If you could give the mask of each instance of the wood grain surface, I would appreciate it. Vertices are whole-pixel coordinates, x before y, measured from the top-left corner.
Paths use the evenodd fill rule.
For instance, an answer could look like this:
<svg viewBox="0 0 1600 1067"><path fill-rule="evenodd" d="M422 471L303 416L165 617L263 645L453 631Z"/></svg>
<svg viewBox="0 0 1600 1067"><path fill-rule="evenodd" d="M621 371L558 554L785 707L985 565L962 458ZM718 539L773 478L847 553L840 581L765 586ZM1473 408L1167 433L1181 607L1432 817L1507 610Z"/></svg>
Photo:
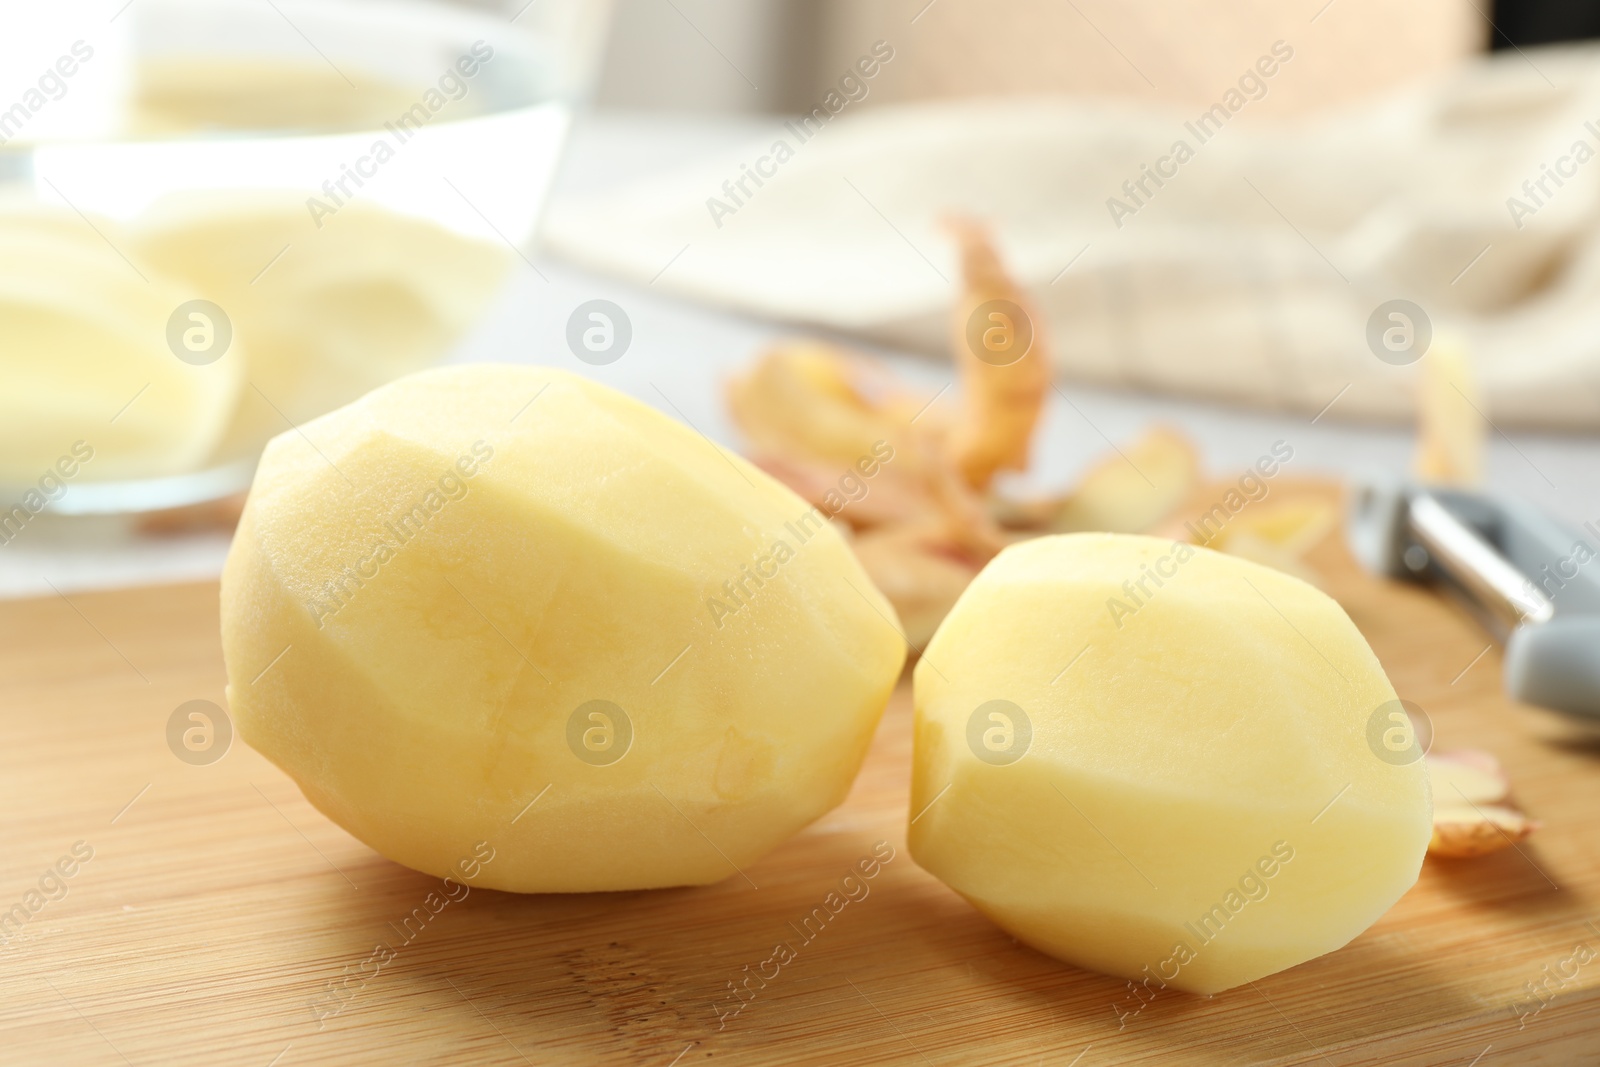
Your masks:
<svg viewBox="0 0 1600 1067"><path fill-rule="evenodd" d="M1012 941L917 866L904 848L910 752L908 687L898 690L849 802L750 868L706 889L529 898L477 889L442 908L406 943L395 928L441 884L386 861L317 814L286 777L240 742L210 766L181 763L166 744L168 718L186 700L224 701L214 583L0 603L0 910L21 906L27 919L0 950L0 1064L184 1065L427 1064L1076 1064L1572 1064L1600 1062L1600 957L1573 969L1574 950L1600 951L1600 746L1549 714L1509 703L1500 690L1500 654L1459 610L1421 590L1378 583L1358 573L1333 537L1311 559L1383 659L1399 692L1431 713L1438 748L1484 746L1506 762L1520 802L1546 825L1520 849L1473 861L1428 862L1416 887L1372 929L1341 951L1212 999L1167 992L1144 1004L1120 980L1067 967ZM879 840L896 853L874 880L731 1019L728 985L755 967ZM359 967L380 941L399 948L376 975Z"/></svg>

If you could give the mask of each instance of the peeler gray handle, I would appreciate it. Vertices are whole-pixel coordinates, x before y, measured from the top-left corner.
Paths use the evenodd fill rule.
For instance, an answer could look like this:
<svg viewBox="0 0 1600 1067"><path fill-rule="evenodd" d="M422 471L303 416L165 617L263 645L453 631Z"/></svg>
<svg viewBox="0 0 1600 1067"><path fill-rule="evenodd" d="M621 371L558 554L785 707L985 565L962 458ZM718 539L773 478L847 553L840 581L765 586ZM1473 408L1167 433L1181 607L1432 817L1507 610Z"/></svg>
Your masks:
<svg viewBox="0 0 1600 1067"><path fill-rule="evenodd" d="M1560 615L1537 627L1524 627L1514 630L1505 646L1504 679L1507 692L1520 701L1553 709L1600 722L1600 618Z"/></svg>

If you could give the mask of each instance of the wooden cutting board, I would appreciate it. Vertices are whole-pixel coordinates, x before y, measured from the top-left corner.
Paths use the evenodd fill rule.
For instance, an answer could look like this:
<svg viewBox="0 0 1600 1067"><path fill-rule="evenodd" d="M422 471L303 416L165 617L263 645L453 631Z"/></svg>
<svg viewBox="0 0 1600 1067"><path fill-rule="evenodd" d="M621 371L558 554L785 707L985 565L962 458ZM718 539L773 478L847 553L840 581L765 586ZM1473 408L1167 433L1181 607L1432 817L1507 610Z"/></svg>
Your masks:
<svg viewBox="0 0 1600 1067"><path fill-rule="evenodd" d="M1427 862L1418 885L1376 926L1341 951L1212 999L1167 992L1144 1004L1120 980L1067 967L1014 942L915 865L904 846L910 757L908 688L897 691L849 802L738 876L708 888L568 897L524 897L479 890L445 906L374 976L358 967L378 942L401 945L396 926L440 884L386 861L319 815L286 777L240 742L210 766L184 764L167 747L171 713L186 700L224 701L214 583L0 603L0 909L21 905L29 919L0 952L0 1063L180 1065L427 1064L1042 1064L1568 1064L1600 1062L1600 956L1574 970L1570 958L1600 953L1600 745L1550 715L1509 703L1500 692L1500 654L1461 612L1423 592L1359 575L1335 537L1312 554L1314 564L1377 650L1401 694L1431 713L1438 748L1484 746L1504 759L1522 804L1546 825L1519 849L1473 861ZM895 854L875 880L732 1019L728 985L756 966L879 840ZM45 874L65 856L69 879ZM1542 1008L1525 985L1545 982ZM329 994L349 974L343 1001Z"/></svg>

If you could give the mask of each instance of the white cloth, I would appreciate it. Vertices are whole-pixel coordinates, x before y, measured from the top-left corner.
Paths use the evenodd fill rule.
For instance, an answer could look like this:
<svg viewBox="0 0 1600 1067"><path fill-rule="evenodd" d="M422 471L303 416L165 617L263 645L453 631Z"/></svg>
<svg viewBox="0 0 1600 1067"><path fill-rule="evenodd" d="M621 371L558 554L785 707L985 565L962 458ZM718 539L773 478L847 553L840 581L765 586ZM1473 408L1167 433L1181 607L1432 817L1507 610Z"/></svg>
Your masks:
<svg viewBox="0 0 1600 1067"><path fill-rule="evenodd" d="M1337 397L1329 418L1409 418L1416 368L1380 361L1367 343L1368 320L1385 301L1403 297L1424 308L1436 336L1466 345L1497 426L1600 427L1600 158L1600 58L1597 49L1561 47L1476 60L1449 78L1318 119L1283 125L1248 122L1248 102L1202 144L1192 125L1199 117L1078 101L1011 98L846 111L805 141L783 123L745 151L563 203L545 225L546 250L594 270L754 315L847 331L889 344L938 353L947 346L947 309L959 271L940 216L955 210L992 220L1007 260L1044 310L1061 373L1069 379L1317 413ZM1133 200L1122 186L1156 164L1174 175ZM1529 195L1522 183L1540 181L1546 164L1571 174ZM1181 165L1162 161L1182 139L1195 154ZM738 189L745 165L772 175ZM1114 220L1110 197L1139 210Z"/></svg>

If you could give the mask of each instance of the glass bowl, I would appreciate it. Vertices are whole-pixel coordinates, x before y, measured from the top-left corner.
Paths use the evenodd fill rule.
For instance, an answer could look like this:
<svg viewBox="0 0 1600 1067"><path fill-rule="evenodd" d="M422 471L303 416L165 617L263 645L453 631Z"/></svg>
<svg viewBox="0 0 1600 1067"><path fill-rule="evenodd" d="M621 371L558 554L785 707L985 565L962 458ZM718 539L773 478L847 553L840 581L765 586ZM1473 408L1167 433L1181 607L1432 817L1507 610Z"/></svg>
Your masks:
<svg viewBox="0 0 1600 1067"><path fill-rule="evenodd" d="M400 0L138 0L106 6L88 23L47 10L20 26L23 55L0 54L28 77L11 110L0 100L0 508L73 514L142 512L202 503L244 490L265 440L445 355L520 262L535 230L573 114L592 82L610 12L606 0L518 0L503 7Z"/></svg>

